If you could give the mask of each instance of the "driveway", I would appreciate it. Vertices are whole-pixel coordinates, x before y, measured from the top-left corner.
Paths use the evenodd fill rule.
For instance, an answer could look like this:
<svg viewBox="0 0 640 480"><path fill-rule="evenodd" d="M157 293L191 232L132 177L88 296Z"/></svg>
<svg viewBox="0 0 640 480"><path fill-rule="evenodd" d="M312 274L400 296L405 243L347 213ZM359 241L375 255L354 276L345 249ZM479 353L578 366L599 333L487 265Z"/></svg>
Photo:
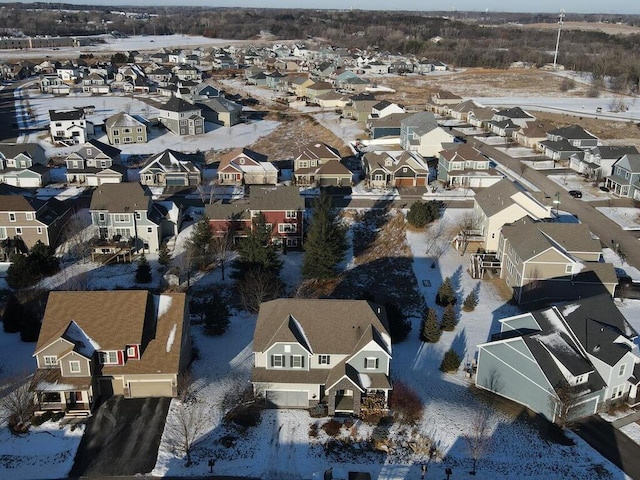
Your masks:
<svg viewBox="0 0 640 480"><path fill-rule="evenodd" d="M151 471L155 466L158 450L171 398L125 399L121 396L113 396L100 406L88 421L84 435L77 451L75 460L69 477L92 476L111 476L143 474Z"/></svg>

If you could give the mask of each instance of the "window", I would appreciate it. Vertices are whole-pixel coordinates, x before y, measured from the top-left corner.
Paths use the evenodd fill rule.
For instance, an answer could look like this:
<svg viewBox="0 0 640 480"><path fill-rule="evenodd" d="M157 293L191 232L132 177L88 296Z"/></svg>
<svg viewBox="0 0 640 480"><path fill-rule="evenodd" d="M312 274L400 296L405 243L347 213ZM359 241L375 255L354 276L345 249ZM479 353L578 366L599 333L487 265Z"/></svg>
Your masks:
<svg viewBox="0 0 640 480"><path fill-rule="evenodd" d="M136 220L141 220L141 213L139 212L135 212L135 216Z"/></svg>
<svg viewBox="0 0 640 480"><path fill-rule="evenodd" d="M330 365L330 355L319 355L318 363L321 365Z"/></svg>
<svg viewBox="0 0 640 480"><path fill-rule="evenodd" d="M103 160L101 162L101 168L107 168L108 164L107 166L107 161Z"/></svg>
<svg viewBox="0 0 640 480"><path fill-rule="evenodd" d="M289 247L297 247L298 245L297 239L295 238L286 238L286 246Z"/></svg>
<svg viewBox="0 0 640 480"><path fill-rule="evenodd" d="M374 369L378 368L378 358L372 357L368 357L366 358L365 359L365 369Z"/></svg>
<svg viewBox="0 0 640 480"><path fill-rule="evenodd" d="M37 234L40 235L44 232L43 231L42 227L37 227Z"/></svg>
<svg viewBox="0 0 640 480"><path fill-rule="evenodd" d="M153 228L151 227L147 227L147 233L153 233Z"/></svg>
<svg viewBox="0 0 640 480"><path fill-rule="evenodd" d="M618 385L612 389L611 399L614 399L620 397L624 392L624 385Z"/></svg>
<svg viewBox="0 0 640 480"><path fill-rule="evenodd" d="M33 212L26 212L26 220L33 220Z"/></svg>
<svg viewBox="0 0 640 480"><path fill-rule="evenodd" d="M69 364L70 372L73 373L80 373L81 370L79 361L70 361Z"/></svg>
<svg viewBox="0 0 640 480"><path fill-rule="evenodd" d="M114 222L119 223L123 223L130 222L130 215L128 214L114 214Z"/></svg>
<svg viewBox="0 0 640 480"><path fill-rule="evenodd" d="M126 351L127 357L128 358L137 358L137 351L135 346L128 346Z"/></svg>
<svg viewBox="0 0 640 480"><path fill-rule="evenodd" d="M568 264L570 265L566 265L565 269L565 273L572 273L572 265Z"/></svg>
<svg viewBox="0 0 640 480"><path fill-rule="evenodd" d="M295 233L297 230L297 225L293 223L281 223L279 224L278 225L278 233Z"/></svg>
<svg viewBox="0 0 640 480"><path fill-rule="evenodd" d="M137 138L137 142L144 142L144 140L142 136L138 136Z"/></svg>
<svg viewBox="0 0 640 480"><path fill-rule="evenodd" d="M22 235L23 231L22 232L22 227L16 227L15 229L16 235Z"/></svg>
<svg viewBox="0 0 640 480"><path fill-rule="evenodd" d="M621 377L625 374L626 364L625 365L624 363L620 365L618 373L618 376Z"/></svg>
<svg viewBox="0 0 640 480"><path fill-rule="evenodd" d="M16 214L12 212L11 212L7 215L9 215L9 221L11 222L15 222L16 220Z"/></svg>
<svg viewBox="0 0 640 480"><path fill-rule="evenodd" d="M272 355L271 358L271 366L275 368L280 368L284 367L284 355Z"/></svg>
<svg viewBox="0 0 640 480"><path fill-rule="evenodd" d="M137 133L142 133L142 129L143 128L139 127L136 129ZM143 137L137 137L140 139Z"/></svg>
<svg viewBox="0 0 640 480"><path fill-rule="evenodd" d="M105 352L100 352L100 360L102 364L118 364L118 356L116 351L107 351Z"/></svg>
<svg viewBox="0 0 640 480"><path fill-rule="evenodd" d="M130 143L132 142L132 138L130 137L124 137L123 140L125 143Z"/></svg>
<svg viewBox="0 0 640 480"><path fill-rule="evenodd" d="M98 218L98 219L100 222L104 222L106 218L105 215L105 213L99 213Z"/></svg>
<svg viewBox="0 0 640 480"><path fill-rule="evenodd" d="M304 360L302 356L300 355L292 355L290 358L291 367L294 368L304 368Z"/></svg>
<svg viewBox="0 0 640 480"><path fill-rule="evenodd" d="M286 211L285 216L285 218L290 219L296 219L297 217L297 211Z"/></svg>
<svg viewBox="0 0 640 480"><path fill-rule="evenodd" d="M86 154L89 156L93 155L92 154L92 150L91 148L87 148L86 150Z"/></svg>
<svg viewBox="0 0 640 480"><path fill-rule="evenodd" d="M56 366L57 364L57 356L44 356L43 358L45 367L46 366Z"/></svg>

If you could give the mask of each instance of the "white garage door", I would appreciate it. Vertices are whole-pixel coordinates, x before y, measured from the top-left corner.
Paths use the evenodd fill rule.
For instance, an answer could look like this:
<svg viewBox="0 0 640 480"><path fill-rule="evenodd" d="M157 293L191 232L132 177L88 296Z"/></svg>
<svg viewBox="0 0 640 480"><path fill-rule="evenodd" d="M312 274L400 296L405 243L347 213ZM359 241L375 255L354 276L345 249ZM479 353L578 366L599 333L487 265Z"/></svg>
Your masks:
<svg viewBox="0 0 640 480"><path fill-rule="evenodd" d="M129 385L131 398L160 397L172 397L172 389L170 381L153 381L151 382L130 382Z"/></svg>
<svg viewBox="0 0 640 480"><path fill-rule="evenodd" d="M266 399L268 404L275 407L286 408L308 408L309 404L308 399L308 395L306 391L288 391L266 390Z"/></svg>

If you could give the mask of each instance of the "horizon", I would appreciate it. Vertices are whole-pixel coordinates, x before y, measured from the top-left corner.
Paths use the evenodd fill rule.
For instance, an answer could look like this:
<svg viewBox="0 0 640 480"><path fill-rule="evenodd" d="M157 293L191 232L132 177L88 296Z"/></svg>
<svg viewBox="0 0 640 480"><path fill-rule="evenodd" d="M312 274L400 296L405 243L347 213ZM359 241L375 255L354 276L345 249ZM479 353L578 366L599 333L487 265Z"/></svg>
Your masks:
<svg viewBox="0 0 640 480"><path fill-rule="evenodd" d="M189 0L179 3L175 0L157 0L151 4L132 5L124 0L107 3L101 0L67 1L62 2L35 0L1 2L5 4L20 3L24 4L39 3L45 3L54 6L58 4L65 4L81 6L126 7L132 10L136 8L163 7L190 7L231 8L290 9L335 10L390 11L423 12L449 12L453 13L476 12L500 13L547 14L559 14L561 9L568 14L615 15L640 15L640 4L633 4L627 0L610 0L607 4L608 9L601 11L590 11L593 5L580 0L566 0L561 4L552 0L541 0L536 3L536 10L528 9L531 3L520 0L511 3L512 8L506 8L500 3L492 5L493 1L485 3L484 7L478 8L478 2L471 0L459 0L451 2L446 8L438 9L416 9L414 4L407 0L403 0L395 3L395 8L390 8L386 2L361 0L353 0L348 4L335 0L320 2L305 2L304 6L293 0L287 0L275 8L270 0L252 0L251 4L238 5L236 0L218 0L214 6L208 0Z"/></svg>

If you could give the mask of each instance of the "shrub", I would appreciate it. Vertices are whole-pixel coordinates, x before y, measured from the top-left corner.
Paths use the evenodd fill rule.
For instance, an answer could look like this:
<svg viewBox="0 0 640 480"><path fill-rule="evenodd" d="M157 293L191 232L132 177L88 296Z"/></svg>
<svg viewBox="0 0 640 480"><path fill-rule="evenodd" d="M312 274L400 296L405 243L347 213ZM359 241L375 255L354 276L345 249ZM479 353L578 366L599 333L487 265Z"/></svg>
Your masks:
<svg viewBox="0 0 640 480"><path fill-rule="evenodd" d="M151 268L144 254L142 254L138 262L138 265L136 270L135 279L135 283L149 283L152 279Z"/></svg>
<svg viewBox="0 0 640 480"><path fill-rule="evenodd" d="M463 304L463 310L466 312L470 312L474 310L477 305L479 301L476 293L473 289L467 296L464 301Z"/></svg>
<svg viewBox="0 0 640 480"><path fill-rule="evenodd" d="M457 323L457 316L453 305L449 304L445 308L443 312L441 324L441 329L445 331L453 331Z"/></svg>
<svg viewBox="0 0 640 480"><path fill-rule="evenodd" d="M342 423L334 419L331 419L323 424L321 428L325 431L326 434L332 437L336 437L339 435L342 425Z"/></svg>
<svg viewBox="0 0 640 480"><path fill-rule="evenodd" d="M394 381L394 387L390 394L389 402L389 406L393 411L396 419L404 423L413 424L420 420L422 416L423 406L421 401L417 393L404 383L400 381Z"/></svg>
<svg viewBox="0 0 640 480"><path fill-rule="evenodd" d="M65 415L65 412L61 411L60 411L52 414L51 419L51 421L56 422L57 422L63 419Z"/></svg>
<svg viewBox="0 0 640 480"><path fill-rule="evenodd" d="M434 309L429 309L427 315L423 318L421 328L420 334L420 338L423 342L436 343L440 339L441 335L441 331L440 327L438 323L437 314Z"/></svg>
<svg viewBox="0 0 640 480"><path fill-rule="evenodd" d="M443 372L447 373L448 372L456 372L460 365L461 360L457 352L451 348L445 353L443 359L439 368Z"/></svg>
<svg viewBox="0 0 640 480"><path fill-rule="evenodd" d="M45 421L42 416L33 416L31 420L31 424L34 426L40 426Z"/></svg>
<svg viewBox="0 0 640 480"><path fill-rule="evenodd" d="M427 225L440 217L440 210L441 206L439 202L435 201L424 202L416 201L411 206L406 218L409 224L417 228L425 228Z"/></svg>
<svg viewBox="0 0 640 480"><path fill-rule="evenodd" d="M204 318L204 330L207 335L221 335L225 333L230 323L230 313L226 304L216 292L214 292L211 299L206 303L207 309Z"/></svg>
<svg viewBox="0 0 640 480"><path fill-rule="evenodd" d="M314 423L310 425L309 432L309 437L312 438L316 438L318 435L318 425L315 423Z"/></svg>

